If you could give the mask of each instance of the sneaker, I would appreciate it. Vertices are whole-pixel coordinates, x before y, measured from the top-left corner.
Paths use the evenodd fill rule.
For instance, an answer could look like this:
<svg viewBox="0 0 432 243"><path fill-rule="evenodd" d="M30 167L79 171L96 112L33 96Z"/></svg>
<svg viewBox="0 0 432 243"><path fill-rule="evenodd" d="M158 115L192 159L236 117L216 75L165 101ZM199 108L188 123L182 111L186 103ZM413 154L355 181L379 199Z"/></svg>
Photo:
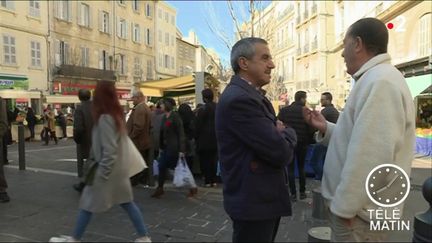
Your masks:
<svg viewBox="0 0 432 243"><path fill-rule="evenodd" d="M8 196L7 192L0 192L0 203L6 203L10 201L10 197Z"/></svg>
<svg viewBox="0 0 432 243"><path fill-rule="evenodd" d="M155 192L150 196L153 198L160 198L164 193L164 192L163 188L159 187L157 188L156 188Z"/></svg>
<svg viewBox="0 0 432 243"><path fill-rule="evenodd" d="M300 195L300 200L303 200L307 198L307 196L305 192L301 192Z"/></svg>
<svg viewBox="0 0 432 243"><path fill-rule="evenodd" d="M146 236L142 236L144 237L137 238L134 242L152 242L150 237Z"/></svg>
<svg viewBox="0 0 432 243"><path fill-rule="evenodd" d="M290 197L292 202L296 202L297 201L297 197L296 194L292 194Z"/></svg>
<svg viewBox="0 0 432 243"><path fill-rule="evenodd" d="M59 237L51 237L49 241L47 242L82 242L78 240L77 240L70 236L62 235Z"/></svg>

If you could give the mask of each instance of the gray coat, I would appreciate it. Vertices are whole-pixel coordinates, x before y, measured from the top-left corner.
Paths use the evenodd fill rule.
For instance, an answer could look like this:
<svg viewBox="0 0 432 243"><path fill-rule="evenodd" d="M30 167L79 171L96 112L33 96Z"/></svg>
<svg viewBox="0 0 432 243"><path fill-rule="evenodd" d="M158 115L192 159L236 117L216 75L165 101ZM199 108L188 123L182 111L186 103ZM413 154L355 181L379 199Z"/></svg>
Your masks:
<svg viewBox="0 0 432 243"><path fill-rule="evenodd" d="M89 154L99 163L93 184L85 187L80 200L80 208L92 212L103 212L108 210L114 205L133 201L132 189L128 174L128 166L127 161L123 161L121 145L127 136L125 131L123 135L117 131L114 120L111 115L104 114L99 118L98 122L94 125L92 133L92 148Z"/></svg>

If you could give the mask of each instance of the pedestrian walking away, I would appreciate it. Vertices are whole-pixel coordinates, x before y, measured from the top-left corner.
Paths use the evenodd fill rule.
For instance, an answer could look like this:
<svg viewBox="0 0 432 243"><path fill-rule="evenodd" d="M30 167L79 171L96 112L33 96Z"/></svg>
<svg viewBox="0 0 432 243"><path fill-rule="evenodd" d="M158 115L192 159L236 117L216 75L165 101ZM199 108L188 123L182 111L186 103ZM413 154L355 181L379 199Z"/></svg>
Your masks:
<svg viewBox="0 0 432 243"><path fill-rule="evenodd" d="M50 242L55 242L64 241L73 242L81 240L89 223L93 213L104 212L108 210L114 205L120 205L128 214L139 236L137 242L151 242L148 231L144 223L142 215L138 207L133 201L132 189L129 178L131 161L124 159L129 157L122 145L128 140L123 111L117 96L114 82L106 81L99 81L94 92L93 107L92 112L95 123L92 132L92 147L90 151L89 162L89 167L86 172L86 185L80 199L80 208L76 224L72 236L54 237L50 239Z"/></svg>

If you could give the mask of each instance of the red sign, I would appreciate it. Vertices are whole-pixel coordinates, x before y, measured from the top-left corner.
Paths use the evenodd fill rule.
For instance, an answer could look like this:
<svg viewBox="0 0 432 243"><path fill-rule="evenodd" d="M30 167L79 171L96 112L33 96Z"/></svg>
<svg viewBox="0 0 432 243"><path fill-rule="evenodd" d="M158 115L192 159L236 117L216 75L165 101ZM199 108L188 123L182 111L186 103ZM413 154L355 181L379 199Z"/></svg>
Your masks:
<svg viewBox="0 0 432 243"><path fill-rule="evenodd" d="M96 82L92 81L86 83L67 81L54 81L53 84L53 92L56 93L60 93L64 95L78 95L78 91L81 89L87 89L91 91L93 94L93 92L96 87ZM117 89L117 95L119 99L131 99L130 90L126 89Z"/></svg>

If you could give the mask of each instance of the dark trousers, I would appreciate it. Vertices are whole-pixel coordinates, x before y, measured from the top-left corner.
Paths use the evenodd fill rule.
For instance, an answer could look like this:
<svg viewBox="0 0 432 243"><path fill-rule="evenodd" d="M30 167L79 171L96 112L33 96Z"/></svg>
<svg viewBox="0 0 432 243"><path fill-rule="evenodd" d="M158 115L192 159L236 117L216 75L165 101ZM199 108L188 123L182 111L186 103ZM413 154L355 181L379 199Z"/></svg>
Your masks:
<svg viewBox="0 0 432 243"><path fill-rule="evenodd" d="M199 152L198 150L200 163L204 168L205 184L209 184L216 183L217 161L217 150L200 150Z"/></svg>
<svg viewBox="0 0 432 243"><path fill-rule="evenodd" d="M238 220L232 219L233 223L233 234L232 241L233 243L238 242L274 242L276 237L280 221L280 216L279 218L268 220L260 220L252 221Z"/></svg>
<svg viewBox="0 0 432 243"><path fill-rule="evenodd" d="M63 134L63 138L67 138L67 126L65 125L63 125L61 126Z"/></svg>
<svg viewBox="0 0 432 243"><path fill-rule="evenodd" d="M316 180L320 180L322 179L323 171L323 167L324 161L326 156L327 148L326 146L320 144L316 144L314 147L312 155L310 160L312 167L314 171L315 177Z"/></svg>
<svg viewBox="0 0 432 243"><path fill-rule="evenodd" d="M0 160L0 163L5 164L8 160L7 156L8 152L7 153L8 140L7 136L4 136L1 140L3 141L0 141L1 143L1 147L2 151L1 152L2 156Z"/></svg>
<svg viewBox="0 0 432 243"><path fill-rule="evenodd" d="M165 180L166 180L166 175L169 168L174 169L177 163L178 159L178 153L174 153L167 151L164 150L160 155L158 162L159 171L158 182L158 187L159 187L163 188Z"/></svg>
<svg viewBox="0 0 432 243"><path fill-rule="evenodd" d="M0 192L5 192L8 186L6 180L4 173L3 164L4 166L3 160L4 162L4 156L2 152L0 155ZM3 146L3 141L0 141L0 145ZM7 146L6 143L5 145Z"/></svg>
<svg viewBox="0 0 432 243"><path fill-rule="evenodd" d="M302 143L298 143L295 149L295 156L293 156L293 161L289 164L288 169L289 184L290 188L291 195L296 195L295 174L294 169L295 171L295 159L297 159L297 164L299 179L300 187L299 189L300 193L304 193L305 191L306 177L304 169L306 153L307 153L307 146L309 145Z"/></svg>
<svg viewBox="0 0 432 243"><path fill-rule="evenodd" d="M81 178L83 177L83 171L84 159L85 159L82 153L82 150L81 145L77 144L77 169L78 177Z"/></svg>
<svg viewBox="0 0 432 243"><path fill-rule="evenodd" d="M55 130L51 130L50 128L46 127L44 129L44 138L45 144L48 144L51 137L52 138L54 139L56 144L58 143L58 141L56 135Z"/></svg>
<svg viewBox="0 0 432 243"><path fill-rule="evenodd" d="M32 125L28 125L29 130L31 135L30 134L30 138L34 139L35 137L35 130L34 132L35 125L34 124Z"/></svg>
<svg viewBox="0 0 432 243"><path fill-rule="evenodd" d="M140 183L146 185L154 186L153 167L153 153L152 155L153 150L151 149L146 149L148 150L140 151L140 152L148 167L148 168L137 174L132 177L131 178L131 184L135 186L136 185Z"/></svg>

